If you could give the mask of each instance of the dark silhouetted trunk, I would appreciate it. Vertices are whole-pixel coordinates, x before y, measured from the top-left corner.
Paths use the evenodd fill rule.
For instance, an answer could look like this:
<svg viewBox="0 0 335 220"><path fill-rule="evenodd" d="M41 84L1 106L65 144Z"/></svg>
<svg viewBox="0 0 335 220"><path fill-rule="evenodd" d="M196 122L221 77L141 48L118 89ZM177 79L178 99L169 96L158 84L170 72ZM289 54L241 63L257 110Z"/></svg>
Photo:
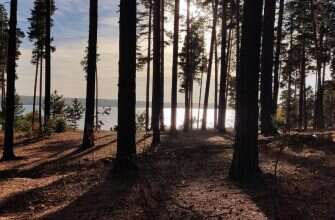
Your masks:
<svg viewBox="0 0 335 220"><path fill-rule="evenodd" d="M35 122L36 106L36 101L37 85L38 78L39 64L39 58L37 58L36 62L35 66L36 64L35 78L34 82L33 103L33 107L32 124L32 131L36 130L35 129L34 124L35 126Z"/></svg>
<svg viewBox="0 0 335 220"><path fill-rule="evenodd" d="M160 109L160 128L163 132L165 130L164 121L164 83L165 75L164 71L165 65L165 27L164 23L165 9L165 0L161 0L161 42L161 65L160 63L161 72L160 70L161 76L161 90Z"/></svg>
<svg viewBox="0 0 335 220"><path fill-rule="evenodd" d="M97 37L98 15L98 0L90 0L90 12L89 19L90 17L89 28L88 56L87 77L86 100L85 119L83 139L82 148L86 149L94 146L94 121L95 99L95 84L97 53Z"/></svg>
<svg viewBox="0 0 335 220"><path fill-rule="evenodd" d="M280 58L281 52L282 36L283 18L284 12L285 0L280 0L279 5L279 11L277 28L276 39L275 62L274 60L274 70L273 97L274 106L273 107L273 114L276 115L277 111L278 102L279 90L279 83L280 75L279 77Z"/></svg>
<svg viewBox="0 0 335 220"><path fill-rule="evenodd" d="M241 21L240 14L240 0L236 0L236 23L236 81L235 85L236 89L236 100L237 100L240 93L239 90L238 84L240 72L240 25ZM236 131L236 126L238 122L238 120L237 113L239 109L238 103L239 102L235 101L235 118L234 127Z"/></svg>
<svg viewBox="0 0 335 220"><path fill-rule="evenodd" d="M99 123L99 89L98 72L96 68L95 81L96 79L96 85L95 102L95 127L96 131L98 131L100 126Z"/></svg>
<svg viewBox="0 0 335 220"><path fill-rule="evenodd" d="M39 88L39 134L42 135L43 135L43 126L42 111L42 107L43 87L43 54L43 49L41 49L41 55L39 59L40 59L40 71Z"/></svg>
<svg viewBox="0 0 335 220"><path fill-rule="evenodd" d="M161 35L161 0L154 0L154 6L153 29L153 90L152 95L153 93L152 102L152 119L151 121L153 132L152 146L156 146L156 145L160 144L160 131L159 124L160 117L161 89L161 78L160 80L161 75L160 70L161 70L160 66L161 62L161 43L160 45Z"/></svg>
<svg viewBox="0 0 335 220"><path fill-rule="evenodd" d="M305 46L303 42L302 46L301 59L300 75L300 79L299 84L300 82L299 95L299 109L298 114L299 112L298 119L298 129L301 130L304 122L304 113L305 113L304 109L305 91L305 87L306 69L306 61Z"/></svg>
<svg viewBox="0 0 335 220"><path fill-rule="evenodd" d="M274 0L265 0L265 4L263 24L263 32L262 55L261 87L261 113L260 117L261 125L261 133L264 135L271 135L276 133L274 125L273 110L273 98L272 79L273 63L274 41L274 32L276 1Z"/></svg>
<svg viewBox="0 0 335 220"><path fill-rule="evenodd" d="M290 115L291 113L291 95L292 75L293 73L292 62L288 62L289 68L288 66L289 71L288 78L288 87L287 91L288 91L287 97L286 110L286 129L289 133L291 129ZM293 52L292 48L293 46L293 28L292 19L291 17L290 38L290 43L289 47L290 47L288 56L289 60L292 60Z"/></svg>
<svg viewBox="0 0 335 220"><path fill-rule="evenodd" d="M191 81L190 62L190 36L190 10L190 0L186 0L187 4L186 23L186 70L185 89L185 105L184 124L184 131L188 132L190 125L190 87Z"/></svg>
<svg viewBox="0 0 335 220"><path fill-rule="evenodd" d="M244 6L241 47L240 56L240 71L238 83L238 92L241 93L237 96L238 108L237 115L238 119L237 121L233 160L230 170L230 176L231 178L240 182L245 182L254 178L257 173L259 173L258 158L258 93L260 62L261 29L262 23L262 0L244 0Z"/></svg>
<svg viewBox="0 0 335 220"><path fill-rule="evenodd" d="M7 90L6 99L5 130L4 145L3 156L3 160L10 160L15 159L14 148L13 150L14 134L14 120L15 98L15 78L16 58L17 38L16 34L17 28L17 0L11 0L10 5L10 9L9 32L8 46L7 69Z"/></svg>
<svg viewBox="0 0 335 220"><path fill-rule="evenodd" d="M148 42L147 61L147 71L146 90L146 104L145 127L146 131L149 131L149 122L150 96L150 81L151 63L151 45L152 37L151 39L152 31L152 11L153 9L152 0L150 0L149 16L148 33Z"/></svg>
<svg viewBox="0 0 335 220"><path fill-rule="evenodd" d="M197 123L197 129L199 129L200 117L200 115L201 101L202 95L203 79L204 71L201 72L200 85L199 100L198 104L198 108Z"/></svg>
<svg viewBox="0 0 335 220"><path fill-rule="evenodd" d="M178 55L179 35L179 20L180 0L175 0L175 7L174 14L175 12L174 19L174 26L173 45L173 49L172 78L172 82L171 103L171 130L172 132L176 131L176 127L177 109L177 91L178 71Z"/></svg>
<svg viewBox="0 0 335 220"><path fill-rule="evenodd" d="M120 39L119 43L120 49L119 78L118 108L118 120L117 157L117 169L128 170L134 166L132 160L136 153L136 125L135 120L136 98L136 1L130 0L121 0L120 5Z"/></svg>
<svg viewBox="0 0 335 220"><path fill-rule="evenodd" d="M317 13L315 9L318 3L314 1L316 0L311 0L312 18L313 32L315 48L315 52L317 71L317 79L316 96L314 114L314 128L317 129L324 129L323 108L323 101L322 82L321 78L322 72L322 60L323 40L324 37L323 28L317 26Z"/></svg>
<svg viewBox="0 0 335 220"><path fill-rule="evenodd" d="M46 0L46 13L45 26L46 30L45 45L45 95L44 102L45 104L44 109L44 118L45 126L47 126L47 123L50 117L50 111L51 91L51 0Z"/></svg>
<svg viewBox="0 0 335 220"><path fill-rule="evenodd" d="M214 89L214 108L214 128L216 129L218 125L218 106L218 51L217 49L218 45L217 38L215 35L214 57L215 63L214 70L215 74Z"/></svg>
<svg viewBox="0 0 335 220"><path fill-rule="evenodd" d="M219 106L219 114L218 127L219 131L223 132L225 131L225 127L226 109L225 110L226 102L226 90L227 84L226 86L227 80L227 57L228 57L226 52L227 42L227 0L223 1L222 14L222 22L221 35L222 39L221 46L221 70L220 85Z"/></svg>
<svg viewBox="0 0 335 220"><path fill-rule="evenodd" d="M202 130L206 130L207 128L207 112L208 108L209 94L211 77L213 60L214 46L215 46L214 43L216 34L217 16L218 4L218 0L216 0L214 1L213 20L212 29L210 46L209 57L208 67L206 83L204 100L203 113L202 126Z"/></svg>

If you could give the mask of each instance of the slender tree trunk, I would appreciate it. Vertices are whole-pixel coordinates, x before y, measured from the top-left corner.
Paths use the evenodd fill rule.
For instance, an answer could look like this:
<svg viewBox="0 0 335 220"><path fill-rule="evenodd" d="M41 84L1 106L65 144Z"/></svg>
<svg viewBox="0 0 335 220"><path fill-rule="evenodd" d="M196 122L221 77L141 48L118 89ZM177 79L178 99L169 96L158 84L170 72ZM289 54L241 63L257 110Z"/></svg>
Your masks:
<svg viewBox="0 0 335 220"><path fill-rule="evenodd" d="M219 116L218 127L219 131L224 132L225 132L225 123L226 113L225 104L226 100L227 74L227 54L226 50L227 46L227 0L223 2L222 12L222 16L221 21L222 19L221 36L222 40L221 45L221 70L220 85L219 106Z"/></svg>
<svg viewBox="0 0 335 220"><path fill-rule="evenodd" d="M236 81L235 85L236 89L236 93L235 110L235 118L234 127L236 131L236 128L238 123L238 119L237 115L238 115L239 108L237 100L239 99L238 97L240 93L238 85L239 80L240 76L240 25L241 21L240 14L240 0L236 0Z"/></svg>
<svg viewBox="0 0 335 220"><path fill-rule="evenodd" d="M151 63L151 45L152 37L151 39L152 31L152 13L153 7L152 0L150 0L149 13L149 19L148 42L147 61L147 68L146 93L146 113L145 118L146 116L145 125L146 131L149 131L149 118L150 100L150 81Z"/></svg>
<svg viewBox="0 0 335 220"><path fill-rule="evenodd" d="M46 0L46 16L45 23L46 32L45 43L45 93L44 104L45 102L44 111L44 123L47 127L47 123L50 117L50 110L51 90L51 0Z"/></svg>
<svg viewBox="0 0 335 220"><path fill-rule="evenodd" d="M215 44L214 49L215 59L214 64L215 64L214 68L215 76L215 80L214 85L215 83L214 94L215 92L214 97L214 128L215 130L218 126L218 53L217 46L218 48L217 36L215 36Z"/></svg>
<svg viewBox="0 0 335 220"><path fill-rule="evenodd" d="M122 170L128 170L134 167L132 159L136 154L136 126L135 119L136 97L136 1L130 0L121 0L120 5L120 54L119 77L119 83L118 106L119 111L118 118L118 126L117 156L118 168Z"/></svg>
<svg viewBox="0 0 335 220"><path fill-rule="evenodd" d="M8 48L7 65L7 87L6 104L5 127L4 147L3 154L3 160L10 160L15 159L14 148L13 150L14 134L14 120L15 98L15 78L16 58L17 38L16 34L17 26L17 0L11 0L10 5L10 9L9 32Z"/></svg>
<svg viewBox="0 0 335 220"><path fill-rule="evenodd" d="M164 85L165 75L164 71L165 65L165 27L164 23L165 17L165 0L161 0L161 42L161 67L160 65L161 71L160 70L161 76L161 87L160 114L160 128L163 132L165 130L164 119Z"/></svg>
<svg viewBox="0 0 335 220"><path fill-rule="evenodd" d="M212 69L213 58L214 48L214 42L216 34L217 17L218 1L219 0L215 0L214 3L213 19L212 30L210 46L209 59L207 77L205 91L204 102L203 111L202 130L206 130L207 128L207 113L209 97L209 93L211 77Z"/></svg>
<svg viewBox="0 0 335 220"><path fill-rule="evenodd" d="M305 87L305 77L306 73L305 72L306 67L306 63L305 46L303 42L302 47L301 60L300 77L299 102L299 107L298 128L299 130L303 130L302 129L304 118L304 105Z"/></svg>
<svg viewBox="0 0 335 220"><path fill-rule="evenodd" d="M41 49L40 64L40 71L39 88L39 134L42 135L43 133L43 127L42 110L42 103L43 91L42 93L43 87L43 49Z"/></svg>
<svg viewBox="0 0 335 220"><path fill-rule="evenodd" d="M275 13L276 9L276 0L265 0L265 4L263 24L263 33L262 56L262 60L261 83L261 113L260 117L261 125L261 133L264 135L272 135L276 133L274 125L273 114L273 108L272 81L273 60L274 36Z"/></svg>
<svg viewBox="0 0 335 220"><path fill-rule="evenodd" d="M317 129L322 129L324 128L323 115L322 87L321 77L322 65L321 58L323 39L323 34L322 27L320 28L317 27L317 13L315 9L318 3L314 1L316 0L311 0L312 18L313 32L315 48L315 54L317 66L317 76L318 74L317 88L315 105L314 116L314 128Z"/></svg>
<svg viewBox="0 0 335 220"><path fill-rule="evenodd" d="M85 118L84 131L83 138L82 149L86 149L94 146L94 121L95 99L95 79L97 66L96 61L97 63L97 37L98 15L98 0L90 0L90 12L89 19L90 17L89 28L89 35L88 58L87 77L86 100L86 105Z"/></svg>
<svg viewBox="0 0 335 220"><path fill-rule="evenodd" d="M176 127L177 109L177 90L178 70L178 56L179 36L179 16L180 4L180 0L175 0L175 7L174 14L175 12L174 19L174 25L173 46L173 53L172 74L172 83L171 104L171 130L172 132L176 131Z"/></svg>
<svg viewBox="0 0 335 220"><path fill-rule="evenodd" d="M240 73L238 83L238 92L240 92L237 99L238 105L237 118L238 116L233 159L230 171L230 176L231 178L240 182L245 182L254 178L259 171L258 160L258 93L260 62L261 29L262 23L262 16L263 0L245 0L244 5L241 52L240 58Z"/></svg>
<svg viewBox="0 0 335 220"><path fill-rule="evenodd" d="M160 66L161 62L161 44L160 46L161 32L161 0L154 0L154 6L153 29L153 81L152 114L152 120L151 120L153 132L152 146L156 146L156 145L160 144L160 131L159 127L160 123L159 122L160 118L161 88L161 81L160 76L161 78L160 70L161 70Z"/></svg>
<svg viewBox="0 0 335 220"><path fill-rule="evenodd" d="M199 129L200 117L201 100L202 96L202 88L204 71L201 72L200 85L200 92L199 97L198 108L197 123L197 129Z"/></svg>
<svg viewBox="0 0 335 220"><path fill-rule="evenodd" d="M288 90L286 108L286 129L289 133L291 129L291 124L290 120L291 114L291 91L292 77L293 71L292 64L293 63L289 62L289 66L288 83ZM292 60L293 52L292 48L293 46L293 20L291 17L290 22L291 20L290 35L290 44L289 55L288 53L289 60Z"/></svg>
<svg viewBox="0 0 335 220"><path fill-rule="evenodd" d="M96 68L95 78L96 82L96 86L95 103L95 114L96 124L95 126L97 131L98 131L100 126L99 123L99 89L98 72Z"/></svg>
<svg viewBox="0 0 335 220"><path fill-rule="evenodd" d="M190 22L190 0L185 1L187 2L186 29L186 68L185 97L185 107L184 126L184 130L186 133L189 129L190 125L190 86L191 82L190 61Z"/></svg>
<svg viewBox="0 0 335 220"><path fill-rule="evenodd" d="M37 85L38 76L39 64L39 58L37 58L36 63L36 70L35 74L34 87L33 104L33 108L32 123L32 131L36 130L35 129L34 127L35 123L36 105L36 101Z"/></svg>
<svg viewBox="0 0 335 220"><path fill-rule="evenodd" d="M282 32L283 20L285 0L280 0L279 5L279 14L277 27L276 40L275 60L274 63L274 82L273 87L274 85L273 92L273 97L274 105L273 114L276 115L277 111L278 102L279 90L279 83L280 75L279 77L280 58L281 52L282 36Z"/></svg>
<svg viewBox="0 0 335 220"><path fill-rule="evenodd" d="M4 67L1 73L1 108L4 113L5 111L5 104L6 90L5 86L6 86L5 72L5 68Z"/></svg>

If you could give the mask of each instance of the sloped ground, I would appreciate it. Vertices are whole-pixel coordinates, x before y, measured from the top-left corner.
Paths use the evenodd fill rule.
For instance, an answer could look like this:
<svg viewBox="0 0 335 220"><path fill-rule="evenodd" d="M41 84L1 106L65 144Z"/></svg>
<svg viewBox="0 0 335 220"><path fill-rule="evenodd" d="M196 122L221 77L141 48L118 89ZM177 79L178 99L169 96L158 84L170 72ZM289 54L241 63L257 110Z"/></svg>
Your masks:
<svg viewBox="0 0 335 220"><path fill-rule="evenodd" d="M331 133L324 133L314 136L310 134L297 134L276 138L260 139L260 162L264 175L251 184L243 187L227 179L232 153L233 136L210 131L206 132L195 131L187 134L180 133L173 137L164 134L162 145L155 149L150 149L150 138L142 134L138 134L138 151L141 153L137 162L140 169L138 174L128 174L124 176L116 176L112 174L112 158L115 154L116 146L116 135L112 133L100 133L97 137L97 146L93 149L83 152L77 150L80 143L81 134L76 132L54 135L47 139L28 142L16 147L17 155L22 156L21 160L12 162L0 163L0 219L88 219L101 220L137 219L141 220L190 219L335 219L335 144ZM277 170L275 179L275 168L277 163Z"/></svg>

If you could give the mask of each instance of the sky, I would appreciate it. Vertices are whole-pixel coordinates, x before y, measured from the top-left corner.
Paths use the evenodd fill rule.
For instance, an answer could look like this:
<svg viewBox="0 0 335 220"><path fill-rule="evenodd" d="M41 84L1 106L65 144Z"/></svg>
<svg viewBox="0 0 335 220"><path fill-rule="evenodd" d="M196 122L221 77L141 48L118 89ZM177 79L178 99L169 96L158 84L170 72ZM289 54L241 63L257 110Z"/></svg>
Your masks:
<svg viewBox="0 0 335 220"><path fill-rule="evenodd" d="M52 29L52 35L56 49L52 56L52 90L56 90L66 97L76 97L81 98L86 96L86 83L80 62L84 56L85 47L87 46L89 19L89 0L55 0L56 7L57 9L54 16L54 26ZM113 99L117 99L118 63L118 18L119 20L118 10L119 0L99 0L98 51L100 55L100 60L98 64L99 88L99 94L100 98ZM32 43L26 38L23 39L23 43L20 48L22 54L18 62L16 88L19 95L26 95L31 96L33 91L35 68L31 63ZM33 0L18 0L18 25L26 34L29 26L28 19L30 15L33 4ZM172 46L167 46L165 50L165 102L169 102L171 93L172 51ZM145 100L146 77L145 68L137 73L137 100L141 101ZM172 28L172 16L167 16L167 29ZM0 3L4 3L7 9L9 8L8 0L0 0ZM183 1L180 8L182 14L186 7ZM178 101L182 102L184 98L179 92ZM197 97L197 92L194 93L195 97ZM212 97L209 98L211 103Z"/></svg>
<svg viewBox="0 0 335 220"><path fill-rule="evenodd" d="M54 16L54 26L52 30L52 34L56 50L52 55L52 89L57 91L67 97L76 97L80 98L85 97L86 91L86 86L85 75L80 64L83 57L88 38L89 4L89 0L55 0L57 9ZM100 60L98 64L99 88L99 94L100 98L113 99L117 99L118 63L118 18L119 20L118 10L119 0L99 0L98 51L100 55ZM33 89L35 69L31 62L32 43L25 37L20 49L22 54L18 62L16 88L19 95L33 95ZM30 17L33 0L18 0L18 25L26 34L29 24L27 18ZM165 102L169 102L171 91L172 47L168 46L165 51ZM141 101L145 100L146 76L145 70L137 72L137 100ZM167 15L167 29L172 28L172 16ZM186 8L184 1L181 1L181 13L182 15ZM178 101L182 102L184 97L179 92ZM8 0L0 0L8 8ZM311 77L306 83L313 85L313 80ZM194 97L197 97L199 89L195 89ZM214 94L213 83L212 84L210 94ZM214 96L211 95L209 102L213 102ZM209 38L209 31L205 36ZM212 73L212 81L214 83L213 74Z"/></svg>

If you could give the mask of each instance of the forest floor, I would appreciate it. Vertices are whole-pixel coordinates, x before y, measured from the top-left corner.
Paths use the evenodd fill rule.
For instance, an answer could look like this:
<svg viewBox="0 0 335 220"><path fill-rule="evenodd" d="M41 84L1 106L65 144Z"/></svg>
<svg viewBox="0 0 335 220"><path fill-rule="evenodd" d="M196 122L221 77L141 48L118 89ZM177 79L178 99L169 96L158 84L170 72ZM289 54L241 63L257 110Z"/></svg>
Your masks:
<svg viewBox="0 0 335 220"><path fill-rule="evenodd" d="M112 175L113 161L116 150L116 134L111 132L102 132L96 135L96 147L85 151L78 151L81 137L81 132L67 132L63 134L55 134L47 138L32 141L21 139L15 149L19 160L0 163L0 220L10 219L101 220L156 220L179 219L183 220L248 219L335 219L335 145L333 132L326 132L317 134L307 133L297 133L278 137L264 138L260 137L260 164L263 174L253 183L246 186L241 186L229 180L228 175L232 154L233 135L229 134L224 135L213 131L202 132L196 131L188 133L180 133L172 137L165 133L162 137L162 144L156 149L150 149L150 137L138 134L138 148L139 156L136 161L139 167L139 173L125 176Z"/></svg>

